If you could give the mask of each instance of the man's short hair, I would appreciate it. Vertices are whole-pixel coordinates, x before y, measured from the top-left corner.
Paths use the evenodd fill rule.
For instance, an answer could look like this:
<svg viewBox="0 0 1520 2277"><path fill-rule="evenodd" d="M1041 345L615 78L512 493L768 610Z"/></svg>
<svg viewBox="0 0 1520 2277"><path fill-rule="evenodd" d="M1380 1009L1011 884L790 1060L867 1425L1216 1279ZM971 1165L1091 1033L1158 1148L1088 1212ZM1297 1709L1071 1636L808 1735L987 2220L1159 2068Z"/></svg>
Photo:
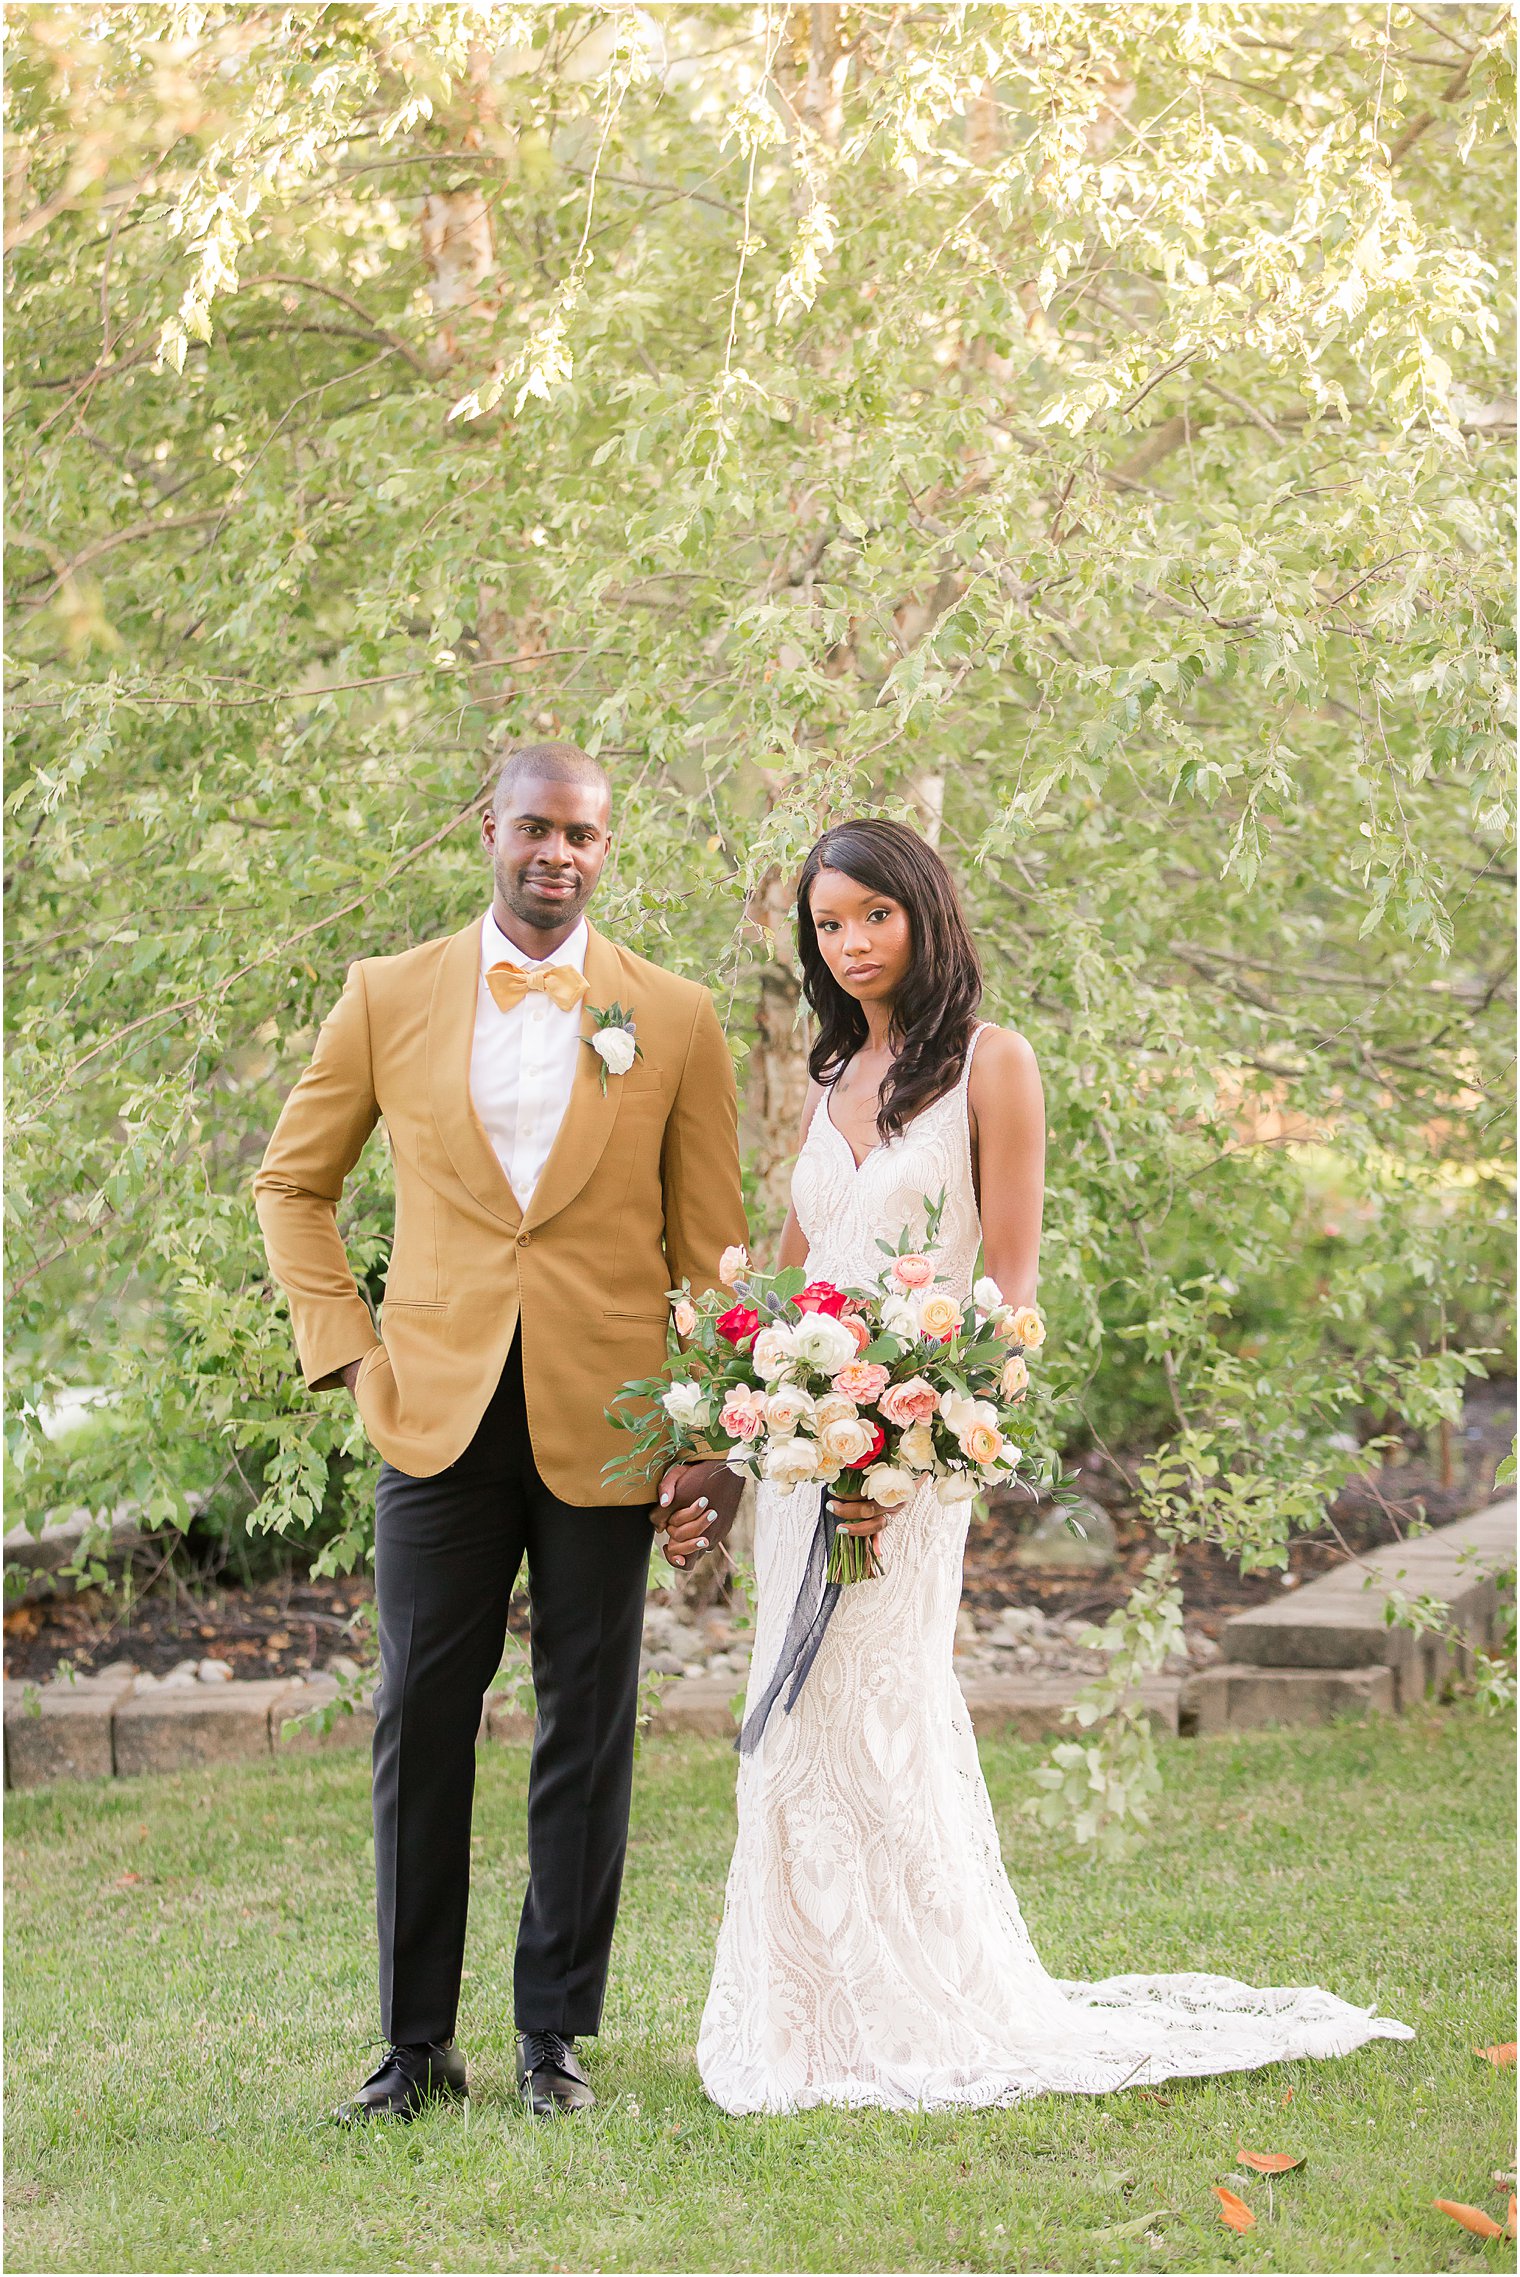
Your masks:
<svg viewBox="0 0 1520 2277"><path fill-rule="evenodd" d="M518 747L509 753L498 775L492 797L492 813L500 814L509 792L524 779L601 788L611 803L611 781L601 762L568 741L548 741Z"/></svg>

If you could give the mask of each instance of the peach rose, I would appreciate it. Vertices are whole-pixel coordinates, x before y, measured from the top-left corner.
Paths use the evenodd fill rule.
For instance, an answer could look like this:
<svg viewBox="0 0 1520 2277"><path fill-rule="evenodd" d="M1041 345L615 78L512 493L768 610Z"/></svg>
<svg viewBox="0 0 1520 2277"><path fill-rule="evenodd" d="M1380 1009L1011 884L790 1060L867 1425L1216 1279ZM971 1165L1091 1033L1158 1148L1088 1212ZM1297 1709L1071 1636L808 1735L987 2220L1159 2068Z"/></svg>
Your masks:
<svg viewBox="0 0 1520 2277"><path fill-rule="evenodd" d="M726 1287L733 1288L748 1271L750 1264L747 1249L744 1245L731 1245L724 1250L720 1258L718 1270L719 1281Z"/></svg>
<svg viewBox="0 0 1520 2277"><path fill-rule="evenodd" d="M780 1439L794 1436L803 1424L813 1418L814 1402L806 1391L796 1386L784 1385L765 1399L764 1408L767 1427L772 1438Z"/></svg>
<svg viewBox="0 0 1520 2277"><path fill-rule="evenodd" d="M1021 1398L1028 1389L1029 1373L1027 1365L1021 1354L1014 1354L1006 1361L999 1379L999 1386L1002 1396L1008 1399Z"/></svg>
<svg viewBox="0 0 1520 2277"><path fill-rule="evenodd" d="M921 1376L915 1376L903 1382L890 1386L878 1401L879 1411L887 1422L900 1429L931 1421L938 1410L938 1396L931 1385Z"/></svg>
<svg viewBox="0 0 1520 2277"><path fill-rule="evenodd" d="M922 1336L947 1342L961 1326L961 1307L953 1297L941 1294L928 1296L923 1300L920 1311L920 1332Z"/></svg>
<svg viewBox="0 0 1520 2277"><path fill-rule="evenodd" d="M1028 1349L1037 1349L1044 1343L1046 1331L1042 1316L1034 1306L1023 1306L1015 1310L1010 1325L1010 1333L1013 1339Z"/></svg>
<svg viewBox="0 0 1520 2277"><path fill-rule="evenodd" d="M816 1399L814 1409L814 1426L820 1430L835 1421L845 1418L853 1418L857 1412L854 1401L837 1392L829 1392Z"/></svg>
<svg viewBox="0 0 1520 2277"><path fill-rule="evenodd" d="M870 1454L879 1435L858 1416L836 1418L818 1433L819 1455L828 1463L842 1469L852 1468L863 1462Z"/></svg>
<svg viewBox="0 0 1520 2277"><path fill-rule="evenodd" d="M969 1459L984 1467L995 1462L1004 1444L1002 1434L993 1426L977 1422L959 1442Z"/></svg>
<svg viewBox="0 0 1520 2277"><path fill-rule="evenodd" d="M688 1337L694 1333L697 1325L697 1315L695 1307L687 1297L681 1297L673 1301L672 1312L673 1323L678 1335Z"/></svg>
<svg viewBox="0 0 1520 2277"><path fill-rule="evenodd" d="M832 1379L832 1390L860 1406L878 1400L890 1382L890 1370L878 1363L857 1362L846 1364Z"/></svg>
<svg viewBox="0 0 1520 2277"><path fill-rule="evenodd" d="M765 1419L763 1395L759 1395L745 1386L739 1386L729 1392L719 1416L719 1426L733 1439L750 1442L759 1436Z"/></svg>
<svg viewBox="0 0 1520 2277"><path fill-rule="evenodd" d="M920 1289L928 1286L934 1280L934 1266L927 1257L915 1252L894 1258L891 1268L892 1276L901 1288L908 1289Z"/></svg>
<svg viewBox="0 0 1520 2277"><path fill-rule="evenodd" d="M858 1352L864 1351L872 1340L872 1332L866 1321L858 1314L846 1313L839 1316L841 1323L855 1338Z"/></svg>

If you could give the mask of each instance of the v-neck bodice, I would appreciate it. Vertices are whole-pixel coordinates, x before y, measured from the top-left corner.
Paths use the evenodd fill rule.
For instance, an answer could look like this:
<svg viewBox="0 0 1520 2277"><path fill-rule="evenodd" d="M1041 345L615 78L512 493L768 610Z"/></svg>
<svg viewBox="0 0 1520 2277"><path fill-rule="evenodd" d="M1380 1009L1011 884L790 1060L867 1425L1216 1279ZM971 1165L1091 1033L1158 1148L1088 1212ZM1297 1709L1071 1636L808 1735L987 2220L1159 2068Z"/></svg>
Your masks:
<svg viewBox="0 0 1520 2277"><path fill-rule="evenodd" d="M917 1244L923 1243L927 1204L943 1194L944 1207L931 1255L937 1267L939 1284L960 1298L969 1293L981 1238L973 1180L967 1096L972 1055L985 1023L974 1030L959 1081L890 1139L871 1149L858 1164L849 1141L831 1116L832 1086L818 1105L793 1173L792 1198L799 1224L809 1245L807 1268L810 1278L826 1278L842 1286L874 1288L886 1262L879 1241L895 1244L905 1229Z"/></svg>

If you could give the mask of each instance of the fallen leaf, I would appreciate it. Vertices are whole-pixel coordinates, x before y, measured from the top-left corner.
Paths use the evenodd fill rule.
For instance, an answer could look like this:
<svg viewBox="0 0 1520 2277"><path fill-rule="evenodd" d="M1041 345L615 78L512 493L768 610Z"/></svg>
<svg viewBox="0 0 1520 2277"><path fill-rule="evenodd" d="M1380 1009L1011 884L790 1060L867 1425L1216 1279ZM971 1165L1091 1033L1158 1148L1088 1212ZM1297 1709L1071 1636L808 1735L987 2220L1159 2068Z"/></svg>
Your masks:
<svg viewBox="0 0 1520 2277"><path fill-rule="evenodd" d="M1445 2213L1474 2235L1487 2239L1498 2238L1504 2234L1503 2227L1482 2209L1466 2204L1438 2198L1432 2202L1435 2209Z"/></svg>
<svg viewBox="0 0 1520 2277"><path fill-rule="evenodd" d="M135 1872L129 1871L123 1873L118 1879L116 1886L124 1887L141 1884L142 1876Z"/></svg>
<svg viewBox="0 0 1520 2277"><path fill-rule="evenodd" d="M1514 2065L1516 2061L1517 2043L1505 2043L1482 2047L1474 2047L1473 2053L1489 2062L1497 2068Z"/></svg>
<svg viewBox="0 0 1520 2277"><path fill-rule="evenodd" d="M1281 2098L1281 2107L1285 2107L1292 2102L1294 2094L1293 2086L1289 2086Z"/></svg>
<svg viewBox="0 0 1520 2277"><path fill-rule="evenodd" d="M1097 2244L1117 2242L1139 2235L1156 2223L1174 2218L1170 2207L1159 2207L1144 2215L1088 2232L1090 2242Z"/></svg>
<svg viewBox="0 0 1520 2277"><path fill-rule="evenodd" d="M1294 2156L1283 2153L1262 2153L1240 2150L1237 2154L1238 2163L1259 2173L1268 2175L1283 2174L1295 2169L1304 2163L1304 2155Z"/></svg>
<svg viewBox="0 0 1520 2277"><path fill-rule="evenodd" d="M1212 2186L1212 2191L1219 2203L1219 2215L1226 2225L1236 2232L1243 2233L1256 2226L1256 2216L1236 2193L1221 2186Z"/></svg>

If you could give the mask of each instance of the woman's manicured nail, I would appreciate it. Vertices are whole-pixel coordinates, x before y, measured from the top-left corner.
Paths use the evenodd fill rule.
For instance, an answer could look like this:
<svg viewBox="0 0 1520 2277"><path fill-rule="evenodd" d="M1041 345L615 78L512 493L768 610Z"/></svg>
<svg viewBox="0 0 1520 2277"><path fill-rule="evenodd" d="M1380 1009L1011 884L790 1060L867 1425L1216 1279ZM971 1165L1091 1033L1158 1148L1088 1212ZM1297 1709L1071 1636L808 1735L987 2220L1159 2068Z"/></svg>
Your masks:
<svg viewBox="0 0 1520 2277"><path fill-rule="evenodd" d="M706 1537L702 1537L695 1545L697 1549L704 1550L709 1546Z"/></svg>

